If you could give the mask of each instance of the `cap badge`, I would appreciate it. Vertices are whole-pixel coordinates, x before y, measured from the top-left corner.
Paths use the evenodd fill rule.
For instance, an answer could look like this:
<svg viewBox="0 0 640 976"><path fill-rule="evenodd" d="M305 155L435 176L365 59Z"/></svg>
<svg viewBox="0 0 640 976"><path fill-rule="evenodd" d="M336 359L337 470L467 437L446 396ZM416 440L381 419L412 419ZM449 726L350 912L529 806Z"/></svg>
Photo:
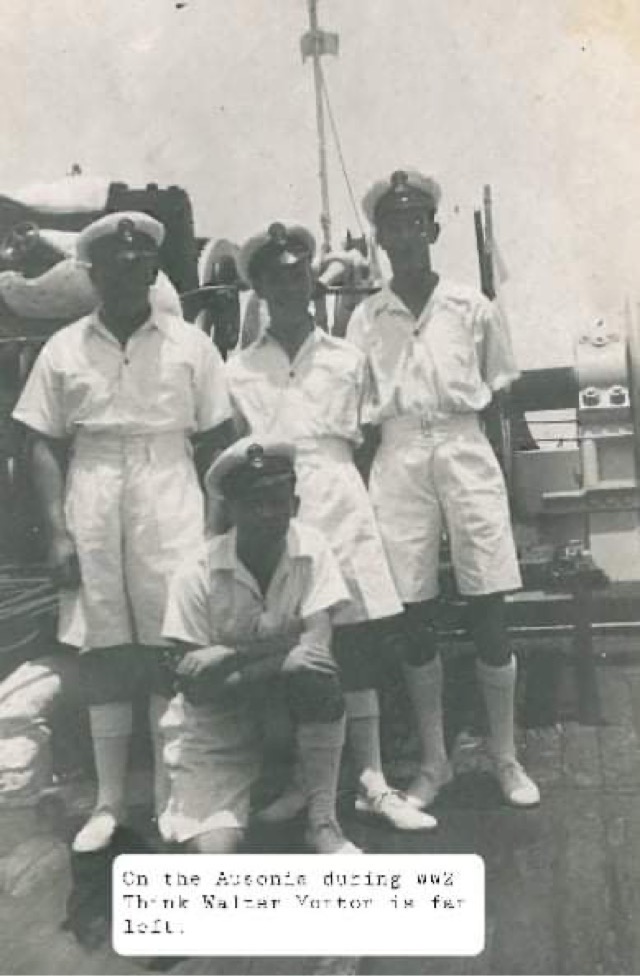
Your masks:
<svg viewBox="0 0 640 976"><path fill-rule="evenodd" d="M271 224L268 230L268 235L272 243L283 250L287 247L288 240L286 228L281 222L276 222Z"/></svg>
<svg viewBox="0 0 640 976"><path fill-rule="evenodd" d="M130 245L134 243L135 237L135 223L129 218L125 218L119 221L117 228L118 237L122 242Z"/></svg>
<svg viewBox="0 0 640 976"><path fill-rule="evenodd" d="M264 453L264 448L259 444L250 444L246 451L246 456L248 464L255 470L259 470L263 468L265 464Z"/></svg>
<svg viewBox="0 0 640 976"><path fill-rule="evenodd" d="M392 172L390 179L391 188L396 192L406 192L409 187L409 178L407 172L400 170Z"/></svg>

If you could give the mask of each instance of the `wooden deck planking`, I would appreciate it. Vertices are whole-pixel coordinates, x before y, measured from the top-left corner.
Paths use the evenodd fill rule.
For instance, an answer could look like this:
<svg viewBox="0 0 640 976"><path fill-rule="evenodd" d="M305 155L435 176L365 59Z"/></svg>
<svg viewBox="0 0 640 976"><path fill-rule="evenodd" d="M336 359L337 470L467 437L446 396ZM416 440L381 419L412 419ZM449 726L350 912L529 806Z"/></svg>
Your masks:
<svg viewBox="0 0 640 976"><path fill-rule="evenodd" d="M603 847L604 831L600 799L597 791L580 791L561 792L559 804L554 811L555 865L553 890L548 891L555 910L554 929L546 938L555 938L559 965L557 970L559 974L604 973L604 946L608 929L606 909L606 859Z"/></svg>
<svg viewBox="0 0 640 976"><path fill-rule="evenodd" d="M562 740L563 764L563 786L578 788L596 788L603 786L603 777L599 733L599 728L594 726L582 726L575 722L569 722L564 726Z"/></svg>
<svg viewBox="0 0 640 976"><path fill-rule="evenodd" d="M476 852L484 856L487 875L487 939L484 953L472 958L403 957L351 958L244 957L240 958L198 957L163 962L171 973L241 976L311 974L431 974L531 973L631 973L640 971L640 668L608 665L597 668L606 726L584 726L571 722L521 732L522 759L542 786L543 802L537 811L514 811L503 805L493 779L487 774L486 757L474 739L463 740L461 774L435 805L441 824L437 832L410 836L388 831L346 813L345 832L368 851L397 853ZM61 929L72 879L64 860L49 881L20 897L0 896L0 929L3 933L0 973L46 973L130 976L149 971L144 960L118 958L104 942L92 951Z"/></svg>
<svg viewBox="0 0 640 976"><path fill-rule="evenodd" d="M611 974L639 972L640 952L640 796L609 795L604 796L606 857L607 867L607 888L609 899L609 937L607 943L610 949L610 957L606 971Z"/></svg>
<svg viewBox="0 0 640 976"><path fill-rule="evenodd" d="M526 769L543 791L560 783L563 777L563 730L558 724L547 728L533 728L520 735L520 757Z"/></svg>
<svg viewBox="0 0 640 976"><path fill-rule="evenodd" d="M599 668L599 685L605 723L599 730L604 781L607 788L633 789L640 788L640 742L634 719L633 696L635 690L622 669L615 667Z"/></svg>

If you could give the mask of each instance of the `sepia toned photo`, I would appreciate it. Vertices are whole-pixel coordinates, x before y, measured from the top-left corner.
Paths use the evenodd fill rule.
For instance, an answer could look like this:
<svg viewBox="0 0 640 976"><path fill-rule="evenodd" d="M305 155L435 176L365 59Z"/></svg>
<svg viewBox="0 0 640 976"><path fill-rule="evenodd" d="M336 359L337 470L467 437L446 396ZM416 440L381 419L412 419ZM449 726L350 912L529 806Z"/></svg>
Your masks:
<svg viewBox="0 0 640 976"><path fill-rule="evenodd" d="M402 0L6 0L0 12L3 153L0 163L0 973L13 974L479 974L632 974L640 968L640 234L640 14L631 0ZM204 919L190 942L179 923L197 902ZM308 885L315 869L327 893L320 899Z"/></svg>

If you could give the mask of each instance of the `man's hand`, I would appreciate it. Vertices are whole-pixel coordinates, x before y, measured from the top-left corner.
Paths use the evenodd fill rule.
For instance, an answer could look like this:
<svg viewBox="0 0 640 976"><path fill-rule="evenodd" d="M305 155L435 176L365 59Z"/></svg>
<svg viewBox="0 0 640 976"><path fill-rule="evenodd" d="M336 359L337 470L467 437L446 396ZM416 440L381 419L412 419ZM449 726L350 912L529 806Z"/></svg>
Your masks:
<svg viewBox="0 0 640 976"><path fill-rule="evenodd" d="M190 651L183 657L176 670L176 677L179 689L194 704L199 704L225 697L225 680L237 669L238 655L234 649L221 645L212 646Z"/></svg>
<svg viewBox="0 0 640 976"><path fill-rule="evenodd" d="M208 678L214 676L222 682L237 666L237 652L233 649L220 644L191 651L185 654L177 668L176 674L181 678L194 680L206 674Z"/></svg>
<svg viewBox="0 0 640 976"><path fill-rule="evenodd" d="M292 621L286 629L278 622L271 620L269 614L265 613L261 618L259 626L255 634L239 641L234 641L234 645L242 657L244 666L254 661L273 656L277 657L285 654L299 643L303 628L302 621Z"/></svg>
<svg viewBox="0 0 640 976"><path fill-rule="evenodd" d="M67 532L55 534L52 538L49 549L49 568L54 585L63 589L69 589L78 587L81 581L79 561L74 541Z"/></svg>

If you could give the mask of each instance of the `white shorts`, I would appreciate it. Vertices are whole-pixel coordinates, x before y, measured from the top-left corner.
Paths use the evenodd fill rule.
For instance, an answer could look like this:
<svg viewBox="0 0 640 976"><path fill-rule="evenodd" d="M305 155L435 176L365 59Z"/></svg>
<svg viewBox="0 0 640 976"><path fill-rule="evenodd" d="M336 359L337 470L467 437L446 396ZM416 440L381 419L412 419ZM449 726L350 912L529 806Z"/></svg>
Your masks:
<svg viewBox="0 0 640 976"><path fill-rule="evenodd" d="M82 583L79 589L60 591L59 641L85 649L133 643L159 645L167 643L161 637L168 580L179 564L204 541L204 503L186 435L179 433L120 437L108 434L76 435L66 485L65 513L69 530L77 547Z"/></svg>
<svg viewBox="0 0 640 976"><path fill-rule="evenodd" d="M170 792L167 806L158 819L160 831L165 840L182 843L198 835L220 828L245 828L249 817L251 790L260 773L260 754L257 730L248 708L243 706L193 705L180 693L171 700L160 724L163 741L163 756L170 782Z"/></svg>
<svg viewBox="0 0 640 976"><path fill-rule="evenodd" d="M350 443L336 438L318 438L297 443L296 471L297 475L297 492L301 501L299 519L320 531L325 536L338 562L349 591L350 601L334 614L335 625L351 624L393 616L403 611L385 555L383 544L366 487L353 462Z"/></svg>
<svg viewBox="0 0 640 976"><path fill-rule="evenodd" d="M375 458L370 480L371 498L397 589L404 604L423 601L437 597L439 556L442 533L445 529L449 538L453 566L459 591L464 595L477 596L516 590L522 585L511 526L507 494L501 470L490 444L481 430L477 415L454 415L435 423L424 422L418 417L405 416L386 421L382 426L382 442Z"/></svg>

